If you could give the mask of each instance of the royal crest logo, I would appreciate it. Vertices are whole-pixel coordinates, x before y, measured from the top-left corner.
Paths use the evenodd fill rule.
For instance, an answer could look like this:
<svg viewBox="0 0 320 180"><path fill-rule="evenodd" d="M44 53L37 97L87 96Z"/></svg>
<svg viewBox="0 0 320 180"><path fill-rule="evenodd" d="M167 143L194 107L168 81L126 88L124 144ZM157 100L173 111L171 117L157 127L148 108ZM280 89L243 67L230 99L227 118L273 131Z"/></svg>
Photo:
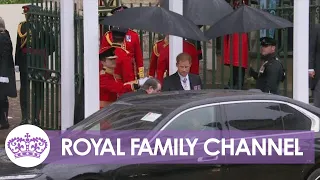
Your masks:
<svg viewBox="0 0 320 180"><path fill-rule="evenodd" d="M28 133L26 133L24 137L25 138L19 137L14 138L10 140L9 139L7 146L11 151L14 154L15 158L30 157L40 158L41 154L47 149L48 145L47 141L40 137L30 137L32 136Z"/></svg>
<svg viewBox="0 0 320 180"><path fill-rule="evenodd" d="M27 125L22 125L14 128L8 135L5 142L5 149L7 156L10 160L12 162L18 166L28 168L37 166L44 162L47 158L50 152L50 140L46 132L37 126L26 124Z"/></svg>

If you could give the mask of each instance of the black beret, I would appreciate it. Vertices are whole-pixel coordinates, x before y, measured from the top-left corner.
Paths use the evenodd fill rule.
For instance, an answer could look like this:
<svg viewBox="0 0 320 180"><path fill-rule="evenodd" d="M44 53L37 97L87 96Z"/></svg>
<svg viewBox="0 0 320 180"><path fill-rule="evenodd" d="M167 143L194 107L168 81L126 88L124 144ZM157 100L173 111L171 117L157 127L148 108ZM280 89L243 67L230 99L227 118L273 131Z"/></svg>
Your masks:
<svg viewBox="0 0 320 180"><path fill-rule="evenodd" d="M31 11L40 10L41 8L41 7L34 5L30 4L32 5L28 5L22 6L23 12L26 13L31 10Z"/></svg>
<svg viewBox="0 0 320 180"><path fill-rule="evenodd" d="M277 44L276 40L272 38L268 37L262 37L264 38L260 38L261 46L270 46L268 45L275 46Z"/></svg>

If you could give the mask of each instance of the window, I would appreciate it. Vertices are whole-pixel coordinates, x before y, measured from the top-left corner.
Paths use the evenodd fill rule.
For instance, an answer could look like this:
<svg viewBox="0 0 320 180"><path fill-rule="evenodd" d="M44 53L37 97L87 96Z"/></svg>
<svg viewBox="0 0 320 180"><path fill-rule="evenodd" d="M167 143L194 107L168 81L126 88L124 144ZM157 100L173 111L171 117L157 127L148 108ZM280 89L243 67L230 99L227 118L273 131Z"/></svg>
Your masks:
<svg viewBox="0 0 320 180"><path fill-rule="evenodd" d="M215 105L210 107L204 107L188 111L179 116L170 123L165 129L166 130L194 130L198 131L211 130L221 130L221 125L218 121L219 116L217 115L218 109Z"/></svg>
<svg viewBox="0 0 320 180"><path fill-rule="evenodd" d="M311 119L310 119L302 113L296 109L290 106L285 104L281 104L280 107L283 115L284 129L287 130L311 130L311 126L312 124Z"/></svg>
<svg viewBox="0 0 320 180"><path fill-rule="evenodd" d="M226 125L231 130L283 130L283 126L282 121L280 107L277 103L261 102L253 103L238 103L225 105L225 111L227 119Z"/></svg>
<svg viewBox="0 0 320 180"><path fill-rule="evenodd" d="M74 130L152 130L170 113L176 108L175 105L168 105L164 108L162 104L156 104L152 106L143 104L137 105L129 105L113 104L114 108L111 110L104 112L106 110L101 110L91 117L91 119L88 118L87 122L77 126ZM149 114L155 114L160 116L153 116L155 117L148 116L149 120L144 118Z"/></svg>

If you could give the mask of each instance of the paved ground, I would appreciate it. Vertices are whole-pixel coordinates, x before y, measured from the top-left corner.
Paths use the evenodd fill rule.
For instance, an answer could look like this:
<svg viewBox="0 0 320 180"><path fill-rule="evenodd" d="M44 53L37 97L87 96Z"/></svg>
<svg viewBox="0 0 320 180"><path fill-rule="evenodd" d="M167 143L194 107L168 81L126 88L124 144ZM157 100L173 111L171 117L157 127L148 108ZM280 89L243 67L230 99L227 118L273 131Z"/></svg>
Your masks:
<svg viewBox="0 0 320 180"><path fill-rule="evenodd" d="M7 130L0 130L0 146L3 145L8 134L12 129L20 124L21 120L21 113L20 108L19 97L15 98L9 98L9 120L10 128Z"/></svg>
<svg viewBox="0 0 320 180"><path fill-rule="evenodd" d="M11 162L6 155L4 148L4 146L5 140L8 134L12 129L20 124L21 118L20 105L19 101L19 97L15 98L10 98L9 101L9 107L10 105L9 112L9 118L10 128L7 130L0 130L0 169L1 175L9 174L14 172L22 170L26 170L25 168L21 168L12 163Z"/></svg>

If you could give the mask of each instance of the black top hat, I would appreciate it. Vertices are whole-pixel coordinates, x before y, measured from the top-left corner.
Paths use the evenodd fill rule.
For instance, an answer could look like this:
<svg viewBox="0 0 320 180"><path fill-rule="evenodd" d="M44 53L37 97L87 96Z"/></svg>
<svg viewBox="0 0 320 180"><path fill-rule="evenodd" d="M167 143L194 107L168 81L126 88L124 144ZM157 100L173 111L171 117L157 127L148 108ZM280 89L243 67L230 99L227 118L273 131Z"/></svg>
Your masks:
<svg viewBox="0 0 320 180"><path fill-rule="evenodd" d="M260 40L261 46L276 46L277 43L275 39L268 37L264 37L260 38Z"/></svg>
<svg viewBox="0 0 320 180"><path fill-rule="evenodd" d="M31 11L40 10L41 8L41 7L34 5L30 4L32 5L28 5L22 6L23 11L23 15L24 14L30 11L31 9Z"/></svg>
<svg viewBox="0 0 320 180"><path fill-rule="evenodd" d="M104 60L104 58L115 59L118 57L115 55L115 48L113 47L107 47L105 48L100 49L99 56L99 60Z"/></svg>
<svg viewBox="0 0 320 180"><path fill-rule="evenodd" d="M129 9L128 8L127 6L122 6L124 5L117 7L113 9L112 9L110 13L112 14L116 14L114 13L121 11L125 9Z"/></svg>

